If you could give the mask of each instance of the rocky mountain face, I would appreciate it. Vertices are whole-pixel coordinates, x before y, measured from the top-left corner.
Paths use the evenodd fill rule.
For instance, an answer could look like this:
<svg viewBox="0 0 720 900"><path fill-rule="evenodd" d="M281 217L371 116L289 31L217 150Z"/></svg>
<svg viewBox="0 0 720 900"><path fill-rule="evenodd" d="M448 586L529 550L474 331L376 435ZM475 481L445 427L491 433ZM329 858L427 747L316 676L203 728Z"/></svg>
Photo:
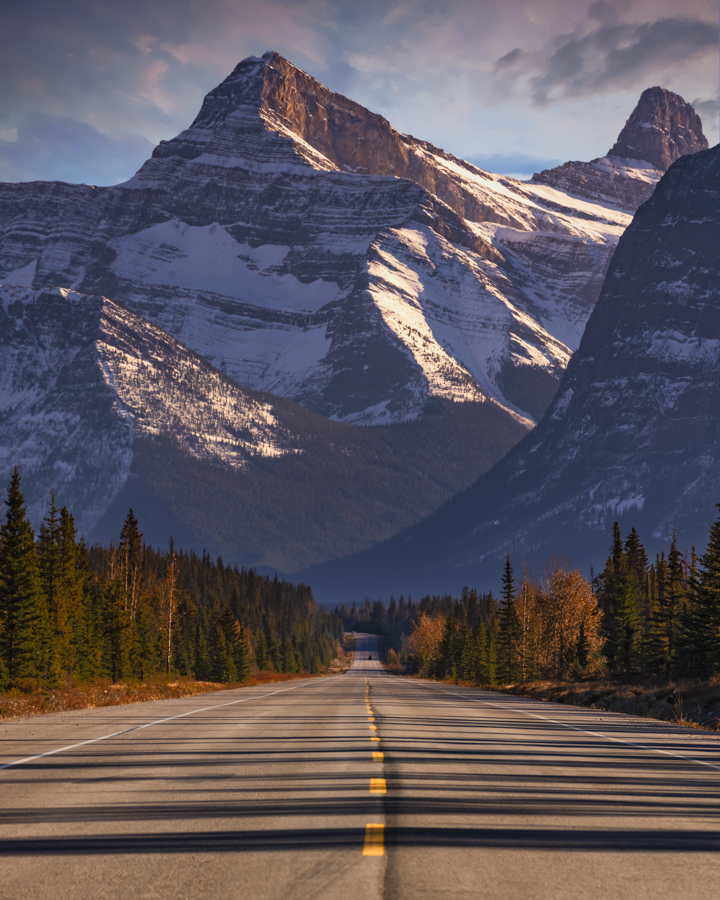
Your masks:
<svg viewBox="0 0 720 900"><path fill-rule="evenodd" d="M485 172L437 148L396 131L385 119L330 91L275 53L245 60L208 96L191 128L160 145L131 181L113 188L43 182L0 185L0 275L2 303L0 380L0 480L5 483L18 462L36 525L53 487L90 539L113 537L129 504L142 514L148 540L176 539L245 564L276 566L287 571L353 553L406 529L473 482L523 437L548 406L595 303L612 250L659 173L648 161L610 159L588 179L584 197L572 184L525 183Z"/></svg>
<svg viewBox="0 0 720 900"><path fill-rule="evenodd" d="M532 425L547 407L598 296L607 263L638 202L653 188L656 171L646 163L605 166L580 199L568 186L521 182L487 173L424 142L396 132L385 119L329 90L275 53L243 61L207 98L191 128L159 147L129 183L111 188L45 183L0 186L0 281L30 287L58 286L112 298L145 317L243 385L292 398L318 413L349 423L378 424L416 420L432 398L466 402L496 401L512 419Z"/></svg>
<svg viewBox="0 0 720 900"><path fill-rule="evenodd" d="M624 531L635 525L652 552L667 547L675 530L681 547L703 547L720 498L720 315L720 205L720 147L678 159L664 175L651 199L641 208L618 244L599 301L553 402L538 427L485 476L427 520L379 548L310 573L321 598L329 587L356 582L358 596L434 590L458 590L465 584L487 585L498 582L505 552L510 552L517 570L524 559L536 567L554 555L567 555L576 566L600 568L605 560L613 521L620 520Z"/></svg>
<svg viewBox="0 0 720 900"><path fill-rule="evenodd" d="M677 94L656 86L643 91L637 106L623 128L616 143L608 152L607 157L629 158L646 161L662 172L666 172L670 165L682 156L689 155L708 149L708 143L703 134L701 120L691 105L687 103Z"/></svg>
<svg viewBox="0 0 720 900"><path fill-rule="evenodd" d="M682 156L696 153L708 148L701 121L693 107L676 94L660 87L645 90L614 145L606 156L587 162L571 161L553 169L537 173L531 178L532 183L546 184L573 195L607 203L632 213L651 196L658 180L671 164Z"/></svg>
<svg viewBox="0 0 720 900"><path fill-rule="evenodd" d="M90 540L115 538L129 506L139 515L147 541L164 545L171 533L179 543L251 565L275 566L288 570L367 547L427 515L513 445L525 433L521 424L509 420L497 403L449 404L441 402L419 422L403 426L362 429L333 422L290 401L244 389L145 319L101 296L89 296L64 288L40 290L7 286L0 289L0 464L6 484L12 464L20 462L29 511L36 526L43 520L51 490L76 516L77 525ZM455 439L458 432L468 435L467 447Z"/></svg>

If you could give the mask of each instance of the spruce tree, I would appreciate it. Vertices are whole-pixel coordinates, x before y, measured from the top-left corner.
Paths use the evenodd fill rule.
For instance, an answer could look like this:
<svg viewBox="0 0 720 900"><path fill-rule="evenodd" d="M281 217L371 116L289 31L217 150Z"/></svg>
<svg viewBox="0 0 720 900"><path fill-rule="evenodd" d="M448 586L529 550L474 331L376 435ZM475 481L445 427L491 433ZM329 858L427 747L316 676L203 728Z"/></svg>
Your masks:
<svg viewBox="0 0 720 900"><path fill-rule="evenodd" d="M506 554L506 562L502 580L499 644L498 649L498 661L499 677L504 681L510 682L518 679L519 675L517 659L517 644L519 633L519 624L517 616L515 597L514 576L509 554Z"/></svg>
<svg viewBox="0 0 720 900"><path fill-rule="evenodd" d="M244 627L235 621L234 658L236 673L236 677L239 682L244 682L250 679L250 652L248 639Z"/></svg>
<svg viewBox="0 0 720 900"><path fill-rule="evenodd" d="M281 672L292 673L297 672L297 662L291 638L287 634L282 637L280 646Z"/></svg>
<svg viewBox="0 0 720 900"><path fill-rule="evenodd" d="M588 664L589 658L589 645L586 632L585 619L581 620L575 651L575 658L580 669L585 669Z"/></svg>
<svg viewBox="0 0 720 900"><path fill-rule="evenodd" d="M54 491L51 495L48 513L42 523L36 547L38 562L39 583L48 610L50 646L47 651L50 683L55 684L59 683L62 670L69 669L68 662L70 654L70 638L67 611L67 593L63 580L62 539L62 525L60 515L55 503Z"/></svg>
<svg viewBox="0 0 720 900"><path fill-rule="evenodd" d="M118 682L129 674L129 661L131 637L130 630L130 623L126 606L127 595L121 581L116 579L108 583L104 592L102 615L102 623L104 636L105 650L103 655L107 674L114 682Z"/></svg>
<svg viewBox="0 0 720 900"><path fill-rule="evenodd" d="M700 559L694 608L686 627L686 640L693 649L692 673L704 679L720 672L720 518L718 518L710 529L708 542L705 552Z"/></svg>
<svg viewBox="0 0 720 900"><path fill-rule="evenodd" d="M29 679L44 679L49 670L48 649L49 624L46 605L40 589L33 529L27 516L24 498L21 491L19 469L15 467L7 493L5 519L0 529L0 656L7 679L14 685L25 683Z"/></svg>
<svg viewBox="0 0 720 900"><path fill-rule="evenodd" d="M127 598L127 607L132 620L136 615L141 583L143 554L142 534L139 530L138 523L131 507L122 528L120 538L120 561L121 575L123 579Z"/></svg>
<svg viewBox="0 0 720 900"><path fill-rule="evenodd" d="M434 676L441 680L451 675L454 667L456 654L457 632L454 618L452 614L448 614L445 622L443 634L438 649L434 667Z"/></svg>
<svg viewBox="0 0 720 900"><path fill-rule="evenodd" d="M473 675L473 679L476 684L487 684L490 680L488 672L488 652L486 631L482 619L479 618L474 638L475 648L474 658L475 666Z"/></svg>

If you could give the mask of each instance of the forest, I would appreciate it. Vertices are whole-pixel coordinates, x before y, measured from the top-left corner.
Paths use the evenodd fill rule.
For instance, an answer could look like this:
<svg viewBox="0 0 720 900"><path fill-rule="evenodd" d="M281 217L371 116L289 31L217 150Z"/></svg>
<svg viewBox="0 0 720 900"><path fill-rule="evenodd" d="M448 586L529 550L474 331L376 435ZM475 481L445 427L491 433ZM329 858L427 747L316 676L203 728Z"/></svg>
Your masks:
<svg viewBox="0 0 720 900"><path fill-rule="evenodd" d="M36 538L26 510L17 468L8 487L0 534L0 689L61 686L68 677L79 681L141 679L157 673L184 675L217 682L243 682L255 671L319 673L337 655L343 629L339 615L318 609L309 587L258 575L254 570L223 565L223 560L175 549L171 537L167 551L146 546L132 509L127 513L117 545L88 547L77 533L71 511L56 508L54 496Z"/></svg>
<svg viewBox="0 0 720 900"><path fill-rule="evenodd" d="M618 523L614 523L611 547L602 573L588 580L568 563L554 558L538 575L524 566L518 579L507 555L499 597L465 588L460 596L427 596L418 601L391 598L387 605L377 601L338 609L348 629L385 634L391 641L390 660L409 661L417 672L429 677L458 679L477 684L490 684L573 679L589 676L661 682L685 678L706 679L720 674L720 518L712 526L705 552L698 557L694 547L689 553L678 550L677 538L651 562L634 527L624 539Z"/></svg>
<svg viewBox="0 0 720 900"><path fill-rule="evenodd" d="M659 681L682 678L707 679L720 673L720 518L712 527L704 554L680 552L676 539L651 562L634 527L624 539L616 522L604 570L590 581L568 563L555 558L538 574L523 566L518 577L507 555L499 597L465 587L460 597L444 596L369 601L329 611L317 608L310 587L259 575L254 570L224 565L223 560L175 548L171 537L166 551L146 545L132 509L127 513L117 544L88 546L77 534L71 512L51 499L37 538L29 521L17 468L9 484L0 529L0 689L60 686L69 677L80 681L142 679L155 674L176 674L216 682L243 682L252 672L319 673L337 654L343 631L369 631L387 637L389 663L404 662L422 675L489 685L598 676Z"/></svg>

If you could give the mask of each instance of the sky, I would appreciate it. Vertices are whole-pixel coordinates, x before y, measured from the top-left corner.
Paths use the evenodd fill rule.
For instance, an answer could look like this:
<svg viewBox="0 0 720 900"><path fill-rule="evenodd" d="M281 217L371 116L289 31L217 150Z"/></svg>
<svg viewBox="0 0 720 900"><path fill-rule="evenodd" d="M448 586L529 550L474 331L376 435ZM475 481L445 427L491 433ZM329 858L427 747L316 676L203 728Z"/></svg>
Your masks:
<svg viewBox="0 0 720 900"><path fill-rule="evenodd" d="M242 58L275 50L328 86L388 118L394 126L493 171L528 177L535 171L569 159L589 159L606 154L644 89L656 85L675 91L696 107L711 145L718 143L718 0L482 0L95 0L3 0L0 36L0 181L57 180L113 185L131 177L161 139L169 139L191 124L206 93L224 79Z"/></svg>

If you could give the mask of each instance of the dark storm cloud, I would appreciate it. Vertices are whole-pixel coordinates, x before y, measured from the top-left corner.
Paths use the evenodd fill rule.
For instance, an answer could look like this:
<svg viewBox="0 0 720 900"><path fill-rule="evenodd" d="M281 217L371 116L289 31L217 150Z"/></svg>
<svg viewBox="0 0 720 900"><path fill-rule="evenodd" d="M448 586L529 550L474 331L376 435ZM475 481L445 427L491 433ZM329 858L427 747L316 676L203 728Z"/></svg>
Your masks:
<svg viewBox="0 0 720 900"><path fill-rule="evenodd" d="M718 29L715 24L688 17L675 16L648 23L634 24L623 23L602 24L585 34L560 35L549 43L543 52L530 55L518 49L499 58L494 65L495 77L527 85L535 104L544 105L554 101L586 96L643 84L659 69L667 70L677 64L686 66L699 57L717 53ZM618 12L617 5L600 0L588 9L594 18L608 23Z"/></svg>

